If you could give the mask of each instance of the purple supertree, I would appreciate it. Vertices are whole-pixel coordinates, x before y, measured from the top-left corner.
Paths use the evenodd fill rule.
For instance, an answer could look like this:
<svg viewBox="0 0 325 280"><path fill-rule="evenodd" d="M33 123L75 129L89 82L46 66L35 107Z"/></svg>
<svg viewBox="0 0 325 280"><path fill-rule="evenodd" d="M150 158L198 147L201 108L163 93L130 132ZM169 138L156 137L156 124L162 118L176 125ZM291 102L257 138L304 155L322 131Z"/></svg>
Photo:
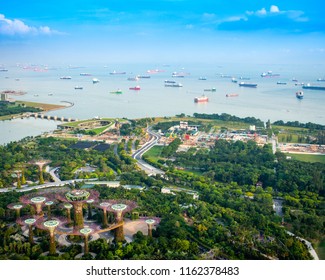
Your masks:
<svg viewBox="0 0 325 280"><path fill-rule="evenodd" d="M8 208L12 210L15 210L16 215L16 219L18 219L20 216L20 211L25 205L21 203L12 203L6 206L8 207Z"/></svg>
<svg viewBox="0 0 325 280"><path fill-rule="evenodd" d="M152 230L153 226L154 226L160 223L160 218L156 217L149 217L145 218L145 221L148 227L148 236L152 237Z"/></svg>
<svg viewBox="0 0 325 280"><path fill-rule="evenodd" d="M75 189L64 193L57 193L56 195L57 199L63 202L69 203L73 205L74 213L74 228L79 228L79 229L84 227L83 210L83 204L87 203L87 201L91 199L96 200L97 200L99 196L99 192L98 192L94 190L79 190Z"/></svg>
<svg viewBox="0 0 325 280"><path fill-rule="evenodd" d="M108 208L112 205L112 202L109 200L102 200L100 203L96 204L96 207L102 209L103 211L102 228L106 228L108 227L108 223L107 212Z"/></svg>
<svg viewBox="0 0 325 280"><path fill-rule="evenodd" d="M83 228L74 230L73 233L73 235L76 235L83 236L84 240L84 255L90 254L89 253L89 236L93 235L93 234L97 233L97 225L93 225L91 226L86 226Z"/></svg>
<svg viewBox="0 0 325 280"><path fill-rule="evenodd" d="M128 212L131 212L135 207L136 209L137 205L134 201L126 200L109 200L109 202L112 205L108 207L107 211L111 212L115 214L115 222L116 224L120 224L120 226L116 227L115 232L115 241L120 242L124 241L123 219L123 215Z"/></svg>
<svg viewBox="0 0 325 280"><path fill-rule="evenodd" d="M35 225L37 221L37 217L31 216L24 216L17 219L17 223L22 226L28 226L28 231L29 243L32 244L34 243L33 236L33 225Z"/></svg>
<svg viewBox="0 0 325 280"><path fill-rule="evenodd" d="M66 223L66 219L64 218L59 218L57 217L50 220L46 220L44 217L40 218L36 221L36 227L40 229L48 231L49 233L50 240L49 241L49 255L54 255L56 254L55 235L56 228Z"/></svg>
<svg viewBox="0 0 325 280"><path fill-rule="evenodd" d="M36 214L38 216L43 216L44 214L42 210L42 208L47 201L52 201L53 199L53 194L47 193L40 193L38 194L32 193L23 196L19 199L22 203L26 204L31 205L35 208Z"/></svg>

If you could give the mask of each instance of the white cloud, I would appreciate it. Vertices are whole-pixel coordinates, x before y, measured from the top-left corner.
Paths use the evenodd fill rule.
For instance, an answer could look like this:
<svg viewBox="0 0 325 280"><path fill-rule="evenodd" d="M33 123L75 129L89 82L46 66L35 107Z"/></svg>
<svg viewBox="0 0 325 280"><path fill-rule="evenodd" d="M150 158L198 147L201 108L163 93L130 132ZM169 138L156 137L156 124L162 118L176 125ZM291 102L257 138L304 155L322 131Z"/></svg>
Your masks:
<svg viewBox="0 0 325 280"><path fill-rule="evenodd" d="M266 15L267 13L266 9L265 8L261 8L263 9L257 11L256 14L259 15Z"/></svg>
<svg viewBox="0 0 325 280"><path fill-rule="evenodd" d="M270 9L270 13L279 13L280 11L278 7L279 6L271 5Z"/></svg>
<svg viewBox="0 0 325 280"><path fill-rule="evenodd" d="M271 5L269 11L268 11L264 8L261 9L256 11L246 11L246 15L251 16L258 16L262 17L279 15L283 15L294 21L300 22L304 22L308 21L308 18L307 17L303 17L304 13L303 11L293 10L285 10L281 11L279 7L275 5Z"/></svg>
<svg viewBox="0 0 325 280"><path fill-rule="evenodd" d="M0 35L8 35L12 36L17 35L43 35L60 34L60 32L51 29L47 26L42 26L38 27L30 26L26 24L22 21L18 19L9 19L4 16L6 15L0 14Z"/></svg>

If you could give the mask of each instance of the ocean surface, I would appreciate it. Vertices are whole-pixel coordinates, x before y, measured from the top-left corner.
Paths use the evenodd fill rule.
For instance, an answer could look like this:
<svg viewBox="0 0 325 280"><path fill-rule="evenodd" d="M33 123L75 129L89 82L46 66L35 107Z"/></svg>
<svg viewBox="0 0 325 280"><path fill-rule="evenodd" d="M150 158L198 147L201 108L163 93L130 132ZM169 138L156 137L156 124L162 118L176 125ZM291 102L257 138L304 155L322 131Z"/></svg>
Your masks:
<svg viewBox="0 0 325 280"><path fill-rule="evenodd" d="M325 82L318 82L317 78L325 78L325 65L254 65L232 64L227 65L201 64L144 65L139 64L129 65L103 65L94 66L82 65L67 66L13 65L4 65L8 72L0 72L0 91L8 90L23 91L28 93L21 96L9 96L15 99L21 100L55 104L62 104L67 101L73 103L72 107L60 110L48 112L47 115L70 117L81 119L97 117L120 117L133 118L163 116L171 116L182 113L190 115L196 112L201 113L226 113L242 117L252 116L265 121L269 119L273 122L277 120L307 122L325 124L324 106L325 102L325 91L317 90L304 90L304 99L300 100L295 97L295 93L302 89L291 79L295 78L299 82L318 84L325 86ZM46 120L22 119L0 122L0 145L29 136L33 136L55 129L59 122ZM240 82L258 83L257 88L249 88L239 87L237 83L232 83L230 77L235 77ZM173 80L184 85L180 88L164 87L164 80ZM200 104L194 103L194 98L204 94L209 97L209 102ZM275 77L261 77L261 73L269 71L280 76ZM132 81L127 80L138 75L148 75L151 77ZM182 78L172 77L172 72L180 72L186 75ZM128 89L137 85L142 89L138 91ZM122 89L123 94L111 94L118 89ZM203 89L216 88L216 92L208 92ZM101 81L96 84L91 83L94 77ZM63 76L71 76L71 80L59 79ZM238 97L226 97L226 94L238 94ZM161 70L156 73L148 73L147 70ZM111 75L113 71L127 73ZM277 81L286 82L286 85L278 85ZM92 76L81 76L80 73L88 73ZM249 78L249 80L240 80L240 77ZM74 89L79 85L84 89ZM203 76L207 80L199 80Z"/></svg>

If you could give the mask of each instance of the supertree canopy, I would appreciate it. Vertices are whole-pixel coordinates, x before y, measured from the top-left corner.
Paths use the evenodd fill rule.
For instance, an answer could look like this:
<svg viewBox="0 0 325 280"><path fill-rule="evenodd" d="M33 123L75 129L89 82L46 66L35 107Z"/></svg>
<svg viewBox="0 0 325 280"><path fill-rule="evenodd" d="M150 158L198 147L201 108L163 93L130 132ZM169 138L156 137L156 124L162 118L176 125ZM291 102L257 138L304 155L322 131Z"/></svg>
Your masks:
<svg viewBox="0 0 325 280"><path fill-rule="evenodd" d="M134 201L126 200L110 200L111 205L108 209L109 212L113 212L115 215L115 221L117 224L121 224L121 226L118 226L115 230L115 240L118 242L124 241L123 219L123 215L128 212L132 211L133 209L137 207L137 205Z"/></svg>
<svg viewBox="0 0 325 280"><path fill-rule="evenodd" d="M20 216L20 210L25 206L21 203L12 203L6 206L9 207L7 208L14 210L15 210L16 214L16 218L17 220Z"/></svg>
<svg viewBox="0 0 325 280"><path fill-rule="evenodd" d="M62 218L53 218L50 220L46 220L43 218L39 218L36 223L36 227L41 228L39 229L45 230L49 232L50 239L49 248L49 254L52 255L56 254L55 236L55 232L56 228L62 225L66 222L66 219Z"/></svg>
<svg viewBox="0 0 325 280"><path fill-rule="evenodd" d="M21 197L20 196L20 201L25 204L31 205L35 208L37 217L38 216L43 216L42 208L47 201L49 201L53 200L53 194L49 193L40 193L38 194L33 193L25 195Z"/></svg>
<svg viewBox="0 0 325 280"><path fill-rule="evenodd" d="M87 203L88 200L91 199L97 200L99 196L99 192L92 190L77 190L76 189L63 193L59 193L56 195L57 199L61 201L70 203L73 205L74 213L74 227L77 228L83 228L84 226L83 211L83 204Z"/></svg>
<svg viewBox="0 0 325 280"><path fill-rule="evenodd" d="M17 219L17 223L22 226L28 225L28 231L29 243L32 244L34 243L33 236L33 228L32 230L33 224L34 226L37 220L35 216L35 218L32 216L24 216Z"/></svg>

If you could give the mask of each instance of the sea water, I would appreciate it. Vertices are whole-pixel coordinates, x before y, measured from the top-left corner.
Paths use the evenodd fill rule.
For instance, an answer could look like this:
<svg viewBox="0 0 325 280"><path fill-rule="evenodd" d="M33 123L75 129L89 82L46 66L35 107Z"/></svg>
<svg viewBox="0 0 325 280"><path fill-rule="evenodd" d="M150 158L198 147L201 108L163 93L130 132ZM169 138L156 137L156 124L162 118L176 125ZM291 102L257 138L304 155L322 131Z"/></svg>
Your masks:
<svg viewBox="0 0 325 280"><path fill-rule="evenodd" d="M15 65L6 67L9 71L0 73L0 91L7 90L24 91L28 93L21 96L11 96L18 100L57 104L64 102L71 102L73 106L60 110L48 112L47 115L83 119L97 117L120 117L133 118L163 116L171 116L182 113L189 115L196 113L226 113L242 117L250 116L273 122L277 120L307 122L325 124L324 112L325 98L325 91L313 90L304 90L304 99L300 100L295 97L295 93L302 89L291 79L296 78L299 82L318 84L323 84L316 79L325 77L325 65L292 65L198 64L194 65L184 64L161 65L157 64L145 65L138 64L130 65L98 65L94 66L82 65L77 67L61 66L40 66L24 67ZM55 129L57 123L53 121L29 119L27 120L16 120L0 122L0 143L2 144L28 136ZM240 87L229 78L223 78L222 75L237 78L238 82L258 83L257 88ZM180 88L164 87L164 80L173 80L184 85ZM194 103L194 98L204 94L209 97L209 102L200 104ZM281 76L271 78L261 77L261 73L271 71ZM128 81L137 75L150 75L149 79L142 78L137 81ZM185 78L172 77L172 72L184 72ZM154 74L146 73L150 69L157 69L162 70ZM126 72L126 74L110 75L112 71L120 72ZM61 76L72 76L71 80L61 80ZM137 85L142 89L137 91L128 89ZM92 84L92 78L100 79L100 83ZM118 89L122 89L123 94L112 94ZM226 94L238 94L238 97L226 97ZM203 91L212 88L216 88L215 92ZM278 85L277 81L286 82L286 85ZM88 73L92 76L81 76L80 73ZM240 80L239 77L250 78L250 80ZM199 80L199 77L206 77L206 80ZM74 89L80 85L83 89Z"/></svg>

